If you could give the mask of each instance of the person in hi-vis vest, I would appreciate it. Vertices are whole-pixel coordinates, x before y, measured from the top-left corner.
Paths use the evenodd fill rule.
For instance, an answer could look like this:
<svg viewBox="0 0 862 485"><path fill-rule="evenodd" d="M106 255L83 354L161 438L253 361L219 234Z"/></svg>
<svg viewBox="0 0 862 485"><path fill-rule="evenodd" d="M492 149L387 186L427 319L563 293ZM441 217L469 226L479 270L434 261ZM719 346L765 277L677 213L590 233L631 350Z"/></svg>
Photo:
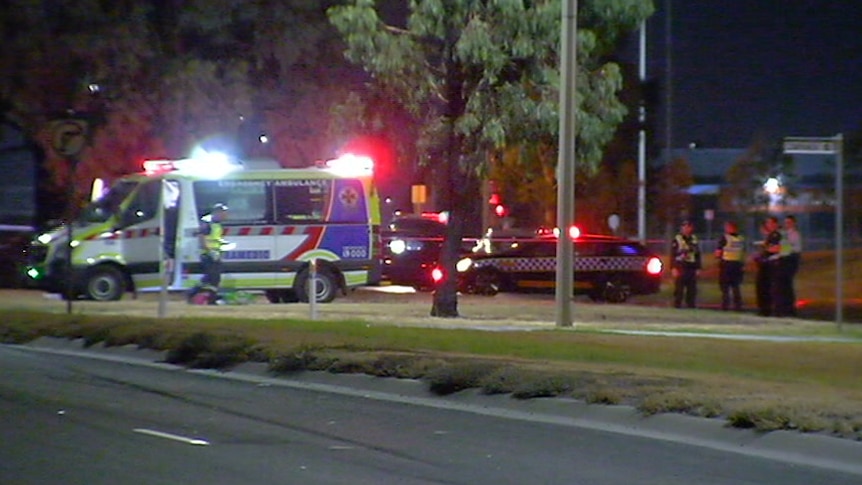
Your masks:
<svg viewBox="0 0 862 485"><path fill-rule="evenodd" d="M210 213L203 217L200 228L197 233L200 250L200 258L202 278L190 291L187 298L190 302L205 288L210 290L210 304L218 303L218 289L221 281L222 265L222 254L225 243L223 238L224 230L222 223L227 217L228 209L226 205L219 203L214 205Z"/></svg>
<svg viewBox="0 0 862 485"><path fill-rule="evenodd" d="M736 311L741 311L743 306L740 287L743 280L745 259L745 238L738 233L738 225L733 221L726 221L724 225L724 233L718 241L716 246L715 255L719 262L719 284L722 296L721 310L728 310L732 308Z"/></svg>
<svg viewBox="0 0 862 485"><path fill-rule="evenodd" d="M683 221L680 232L675 236L671 246L672 275L674 279L674 306L679 309L684 302L688 308L696 308L697 286L697 278L702 265L698 237L693 233L694 227L690 221Z"/></svg>

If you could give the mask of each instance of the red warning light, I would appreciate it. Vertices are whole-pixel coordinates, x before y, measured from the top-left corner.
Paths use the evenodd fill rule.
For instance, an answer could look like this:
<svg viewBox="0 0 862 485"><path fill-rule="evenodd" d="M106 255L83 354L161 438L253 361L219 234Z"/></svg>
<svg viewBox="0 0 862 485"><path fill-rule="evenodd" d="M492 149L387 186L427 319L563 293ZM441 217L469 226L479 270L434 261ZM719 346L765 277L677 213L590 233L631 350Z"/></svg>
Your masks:
<svg viewBox="0 0 862 485"><path fill-rule="evenodd" d="M432 271L431 274L432 280L433 280L435 284L440 282L443 278L444 274L443 270L439 267L435 267Z"/></svg>

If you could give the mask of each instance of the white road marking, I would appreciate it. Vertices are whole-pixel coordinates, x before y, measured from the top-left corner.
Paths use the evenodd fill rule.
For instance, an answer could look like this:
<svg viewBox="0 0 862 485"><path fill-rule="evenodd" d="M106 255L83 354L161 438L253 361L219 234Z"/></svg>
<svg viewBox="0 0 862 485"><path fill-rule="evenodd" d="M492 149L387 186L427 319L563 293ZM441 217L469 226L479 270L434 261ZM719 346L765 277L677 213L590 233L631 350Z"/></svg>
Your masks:
<svg viewBox="0 0 862 485"><path fill-rule="evenodd" d="M167 439L184 443L197 446L210 446L209 442L205 440L187 437L164 432L142 428L134 428L134 432L151 436Z"/></svg>

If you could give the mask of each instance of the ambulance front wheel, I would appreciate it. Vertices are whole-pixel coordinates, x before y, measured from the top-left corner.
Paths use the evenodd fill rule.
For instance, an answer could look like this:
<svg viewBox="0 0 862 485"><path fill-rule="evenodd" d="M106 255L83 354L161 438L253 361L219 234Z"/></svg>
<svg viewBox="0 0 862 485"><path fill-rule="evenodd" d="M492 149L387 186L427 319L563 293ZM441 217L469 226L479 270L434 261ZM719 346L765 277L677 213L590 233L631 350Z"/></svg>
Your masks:
<svg viewBox="0 0 862 485"><path fill-rule="evenodd" d="M119 269L109 266L101 266L93 269L89 272L85 283L84 294L85 298L97 301L115 301L121 298L125 290L125 277Z"/></svg>

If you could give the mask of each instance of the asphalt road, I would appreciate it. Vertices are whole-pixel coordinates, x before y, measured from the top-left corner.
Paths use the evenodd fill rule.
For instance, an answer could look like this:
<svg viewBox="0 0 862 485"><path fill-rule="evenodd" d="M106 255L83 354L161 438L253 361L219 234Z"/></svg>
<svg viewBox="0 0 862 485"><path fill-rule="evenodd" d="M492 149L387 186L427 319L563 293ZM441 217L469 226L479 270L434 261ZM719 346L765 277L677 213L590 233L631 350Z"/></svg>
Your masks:
<svg viewBox="0 0 862 485"><path fill-rule="evenodd" d="M428 404L437 401L406 398L416 386L382 379L390 389L384 393L357 388L355 393L299 381L278 380L249 373L243 379L212 372L194 372L115 354L119 350L105 351L113 361L0 345L0 483L7 484L414 484L773 484L862 484L862 472L840 471L778 459L675 440L621 433L550 418L535 408L522 412L488 409L487 401L456 397L448 406Z"/></svg>

